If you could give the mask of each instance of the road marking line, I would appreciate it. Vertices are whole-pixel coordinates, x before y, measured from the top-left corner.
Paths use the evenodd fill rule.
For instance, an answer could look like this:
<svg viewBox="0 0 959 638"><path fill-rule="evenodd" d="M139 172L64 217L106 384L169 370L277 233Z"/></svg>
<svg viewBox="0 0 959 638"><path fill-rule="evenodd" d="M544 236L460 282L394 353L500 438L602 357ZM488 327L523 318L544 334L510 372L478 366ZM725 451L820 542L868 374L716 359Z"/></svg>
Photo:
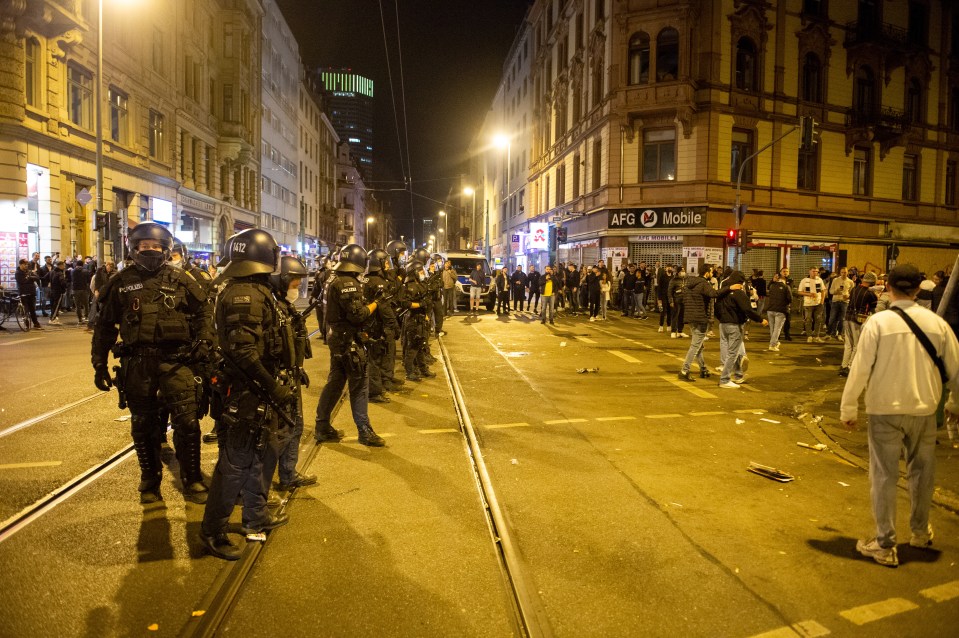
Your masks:
<svg viewBox="0 0 959 638"><path fill-rule="evenodd" d="M483 426L487 429L497 429L519 427L529 427L531 424L524 422L513 422L515 423L494 424Z"/></svg>
<svg viewBox="0 0 959 638"><path fill-rule="evenodd" d="M726 413L723 411L704 411L700 412L690 412L689 415L692 416L714 416L723 415Z"/></svg>
<svg viewBox="0 0 959 638"><path fill-rule="evenodd" d="M580 336L575 336L576 339L585 343L590 344L595 344L598 343L594 340L586 337Z"/></svg>
<svg viewBox="0 0 959 638"><path fill-rule="evenodd" d="M39 461L37 462L30 462L6 464L0 465L0 470L13 469L38 468L39 467L53 467L62 465L62 461Z"/></svg>
<svg viewBox="0 0 959 638"><path fill-rule="evenodd" d="M710 398L714 399L718 398L716 395L704 390L691 386L690 382L679 381L676 377L670 376L663 376L660 378L701 398Z"/></svg>
<svg viewBox="0 0 959 638"><path fill-rule="evenodd" d="M959 580L934 587L920 590L919 594L936 602L943 602L959 596Z"/></svg>
<svg viewBox="0 0 959 638"><path fill-rule="evenodd" d="M894 615L915 609L918 609L918 605L908 600L901 598L891 598L886 600L857 607L848 610L840 611L839 615L845 618L856 625L862 625Z"/></svg>
<svg viewBox="0 0 959 638"><path fill-rule="evenodd" d="M831 632L825 627L815 621L810 620L797 623L752 636L751 638L795 638L799 637L812 638L817 638L829 635Z"/></svg>
<svg viewBox="0 0 959 638"><path fill-rule="evenodd" d="M426 434L449 433L457 433L460 431L455 428L442 428L440 429L433 429L417 430L421 434Z"/></svg>
<svg viewBox="0 0 959 638"><path fill-rule="evenodd" d="M767 410L761 409L742 409L732 411L737 414L765 414Z"/></svg>
<svg viewBox="0 0 959 638"><path fill-rule="evenodd" d="M642 363L641 361L627 354L617 350L608 350L607 352L616 356L622 359L627 362L632 363Z"/></svg>
<svg viewBox="0 0 959 638"><path fill-rule="evenodd" d="M681 418L682 416L681 414L677 414L673 413L674 414L662 414L648 415L644 415L646 418L653 419Z"/></svg>
<svg viewBox="0 0 959 638"><path fill-rule="evenodd" d="M28 342L42 339L42 337L35 337L33 338L29 338L16 340L3 343L0 343L0 346L8 346L15 345Z"/></svg>
<svg viewBox="0 0 959 638"><path fill-rule="evenodd" d="M595 419L600 422L617 421L636 420L637 417L633 416L618 416L614 417L599 417Z"/></svg>
<svg viewBox="0 0 959 638"><path fill-rule="evenodd" d="M581 418L575 418L573 419L563 419L551 420L543 421L544 424L549 425L557 424L578 423L587 422L589 419Z"/></svg>
<svg viewBox="0 0 959 638"><path fill-rule="evenodd" d="M748 385L740 384L740 388L748 390L755 392L761 392L758 389Z"/></svg>

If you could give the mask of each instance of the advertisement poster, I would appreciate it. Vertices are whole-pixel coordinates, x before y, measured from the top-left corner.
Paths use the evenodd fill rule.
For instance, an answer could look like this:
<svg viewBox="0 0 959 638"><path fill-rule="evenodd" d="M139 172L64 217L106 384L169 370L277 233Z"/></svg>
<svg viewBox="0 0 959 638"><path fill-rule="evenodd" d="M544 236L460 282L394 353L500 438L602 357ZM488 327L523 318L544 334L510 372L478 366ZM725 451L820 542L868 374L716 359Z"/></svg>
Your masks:
<svg viewBox="0 0 959 638"><path fill-rule="evenodd" d="M531 250L540 250L544 251L548 250L549 225L546 223L530 223L530 234L527 241L527 248Z"/></svg>
<svg viewBox="0 0 959 638"><path fill-rule="evenodd" d="M610 271L614 272L624 266L628 263L628 249L624 247L615 248L602 248L602 257Z"/></svg>
<svg viewBox="0 0 959 638"><path fill-rule="evenodd" d="M19 240L18 235L22 233L25 237L26 233L6 232L0 232L0 273L0 283L4 290L16 290L15 271L17 267L18 259Z"/></svg>

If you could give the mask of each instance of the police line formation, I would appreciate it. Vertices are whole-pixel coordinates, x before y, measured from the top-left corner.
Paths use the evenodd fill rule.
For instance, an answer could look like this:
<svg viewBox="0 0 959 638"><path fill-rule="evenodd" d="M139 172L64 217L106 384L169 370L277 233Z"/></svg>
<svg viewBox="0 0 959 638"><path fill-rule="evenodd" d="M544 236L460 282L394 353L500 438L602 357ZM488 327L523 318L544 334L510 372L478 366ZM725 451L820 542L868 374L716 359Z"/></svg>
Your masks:
<svg viewBox="0 0 959 638"><path fill-rule="evenodd" d="M408 248L402 241L391 241L384 250L367 251L354 243L343 248L332 268L318 277L310 305L302 314L294 306L301 283L310 273L296 256L282 256L274 237L261 229L249 229L230 237L216 279L190 264L186 248L161 224L143 221L128 234L131 265L112 276L99 296L92 343L92 361L98 390L118 389L120 408L130 408L131 433L141 473L140 500L146 504L161 501L162 453L169 421L185 499L205 505L200 538L210 554L229 560L239 559L240 549L226 533L237 499L242 498L242 533L260 533L286 524L289 516L268 509L270 486L277 471L280 491L313 484L318 479L295 470L304 421L301 388L311 383L302 363L312 356L305 318L315 307L330 355L329 375L316 408L316 441L339 441L345 433L331 427L332 412L346 385L360 444L377 448L386 444L373 430L367 411L367 401L389 402L384 391L404 391L405 381L394 376L397 338L402 338L402 359L408 382L436 376L428 367L436 360L429 353L430 309L441 293L439 273L427 250L416 250L404 269L398 268ZM208 488L200 468L201 420L207 413L215 422L214 430L202 436L202 441L218 443L219 456ZM109 368L110 352L120 364Z"/></svg>

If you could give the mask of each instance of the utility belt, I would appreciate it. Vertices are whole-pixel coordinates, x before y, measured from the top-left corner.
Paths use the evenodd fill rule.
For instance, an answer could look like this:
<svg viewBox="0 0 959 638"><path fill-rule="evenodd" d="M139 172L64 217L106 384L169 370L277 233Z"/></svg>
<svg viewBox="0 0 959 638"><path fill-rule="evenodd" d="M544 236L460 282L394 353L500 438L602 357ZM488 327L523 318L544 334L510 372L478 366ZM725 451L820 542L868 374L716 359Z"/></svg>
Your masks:
<svg viewBox="0 0 959 638"><path fill-rule="evenodd" d="M112 351L116 358L135 356L137 357L170 359L171 358L185 358L190 356L193 349L192 345L186 344L158 346L156 345L128 345L120 342L113 346Z"/></svg>
<svg viewBox="0 0 959 638"><path fill-rule="evenodd" d="M342 361L345 365L349 373L365 376L367 367L367 353L365 348L361 345L356 343L352 343L349 348L341 352L331 354L334 359Z"/></svg>
<svg viewBox="0 0 959 638"><path fill-rule="evenodd" d="M272 407L262 402L258 402L254 408L247 410L242 399L224 407L218 418L222 428L226 429L226 439L231 447L245 450L253 448L259 450L263 449L267 443L273 431Z"/></svg>

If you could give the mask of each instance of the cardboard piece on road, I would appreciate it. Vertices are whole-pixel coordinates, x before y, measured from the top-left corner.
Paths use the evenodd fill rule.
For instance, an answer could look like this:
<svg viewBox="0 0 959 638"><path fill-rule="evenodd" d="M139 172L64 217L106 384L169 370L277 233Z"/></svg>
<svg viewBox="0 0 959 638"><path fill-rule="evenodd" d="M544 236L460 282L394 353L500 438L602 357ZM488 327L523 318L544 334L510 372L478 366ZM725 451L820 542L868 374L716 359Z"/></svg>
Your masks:
<svg viewBox="0 0 959 638"><path fill-rule="evenodd" d="M596 368L583 368L577 369L577 373L583 374L588 373L596 373L600 372L598 367Z"/></svg>
<svg viewBox="0 0 959 638"><path fill-rule="evenodd" d="M784 483L793 481L795 477L789 474L774 468L754 462L750 462L747 471Z"/></svg>
<svg viewBox="0 0 959 638"><path fill-rule="evenodd" d="M826 444L820 443L814 445L810 445L806 443L802 442L797 442L797 445L806 448L811 449L815 451L822 451L827 449Z"/></svg>

